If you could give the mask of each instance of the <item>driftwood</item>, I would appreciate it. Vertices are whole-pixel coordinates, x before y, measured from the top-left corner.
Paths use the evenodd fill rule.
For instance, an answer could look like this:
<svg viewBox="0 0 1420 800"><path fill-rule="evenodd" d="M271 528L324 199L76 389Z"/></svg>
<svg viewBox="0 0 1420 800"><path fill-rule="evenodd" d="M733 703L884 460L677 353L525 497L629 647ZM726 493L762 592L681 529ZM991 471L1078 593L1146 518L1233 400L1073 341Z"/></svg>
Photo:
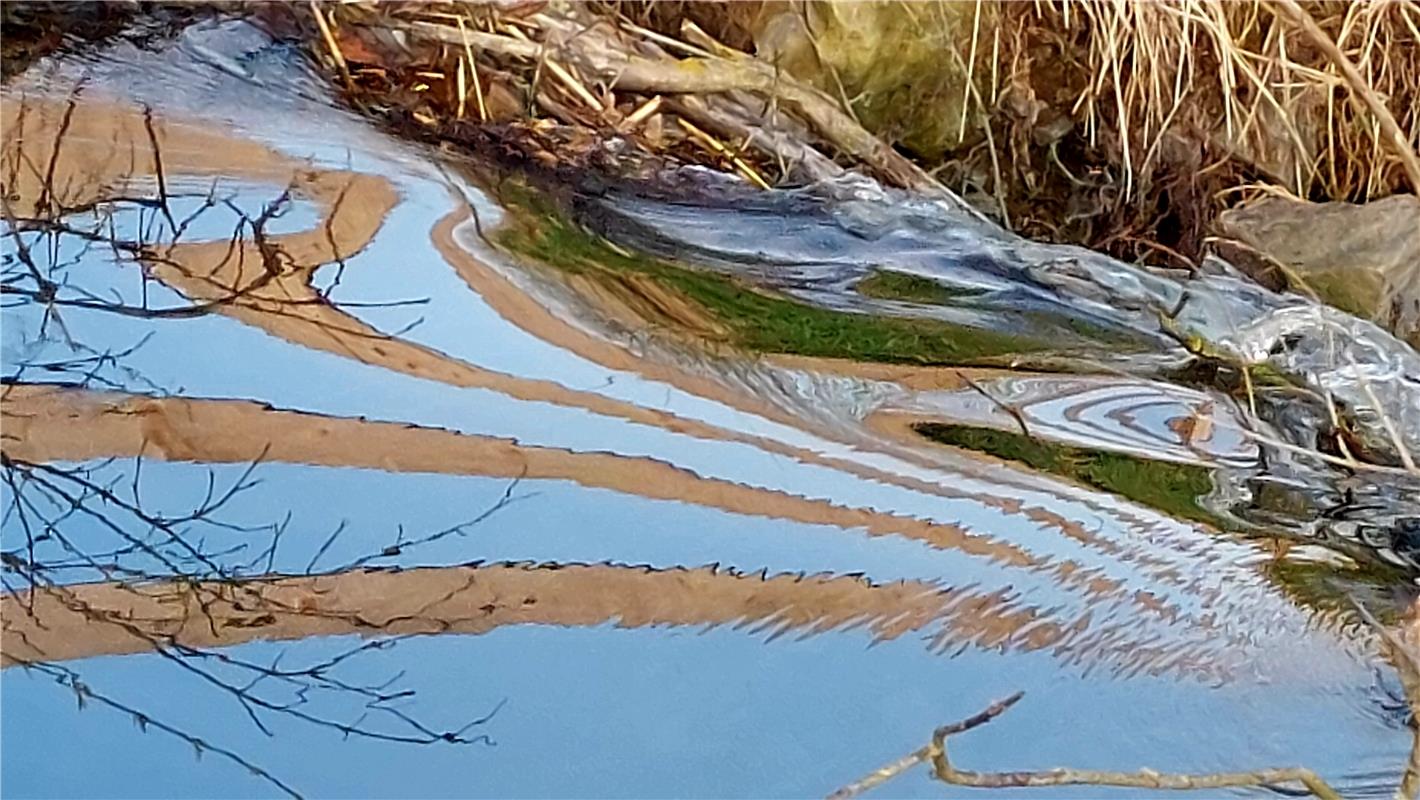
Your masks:
<svg viewBox="0 0 1420 800"><path fill-rule="evenodd" d="M803 138L778 128L765 127L739 103L718 95L699 97L692 95L680 95L666 103L672 110L719 135L738 141L742 141L777 160L786 174L796 174L808 181L822 180L842 175L845 170L806 142Z"/></svg>

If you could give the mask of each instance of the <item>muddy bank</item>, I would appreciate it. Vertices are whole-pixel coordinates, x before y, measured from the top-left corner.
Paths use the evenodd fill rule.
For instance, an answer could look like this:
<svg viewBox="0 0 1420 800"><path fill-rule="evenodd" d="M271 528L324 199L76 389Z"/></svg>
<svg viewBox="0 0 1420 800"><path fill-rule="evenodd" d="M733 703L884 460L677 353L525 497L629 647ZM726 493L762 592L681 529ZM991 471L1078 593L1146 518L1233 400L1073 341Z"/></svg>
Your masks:
<svg viewBox="0 0 1420 800"><path fill-rule="evenodd" d="M845 162L889 184L931 194L947 187L1027 238L1083 245L1122 258L1194 269L1206 255L1219 213L1272 187L1306 199L1361 202L1420 188L1420 130L1405 112L1415 98L1417 9L1411 3L1261 6L1206 2L1170 9L1088 3L1078 9L1005 3L957 4L749 2L731 5L642 3L595 4L569 9L465 3L439 13L348 4L308 26L307 38L354 102L396 113L418 135L513 122L506 148L545 163L608 164L594 143L615 133L624 139L618 159L707 164L761 184L792 185L838 177ZM545 82L534 68L541 52L556 58Z"/></svg>

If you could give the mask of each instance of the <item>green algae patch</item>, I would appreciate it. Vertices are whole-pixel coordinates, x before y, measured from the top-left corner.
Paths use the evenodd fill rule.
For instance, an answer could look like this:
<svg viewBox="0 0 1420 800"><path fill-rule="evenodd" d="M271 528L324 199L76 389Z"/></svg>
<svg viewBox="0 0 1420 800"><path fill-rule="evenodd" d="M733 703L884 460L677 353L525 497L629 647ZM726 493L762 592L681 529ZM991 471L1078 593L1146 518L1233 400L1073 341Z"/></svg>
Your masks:
<svg viewBox="0 0 1420 800"><path fill-rule="evenodd" d="M759 58L847 103L856 119L868 130L927 159L935 160L982 139L980 110L968 105L973 93L989 93L989 46L972 48L974 35L982 42L993 41L998 13L993 4L881 2L771 4L749 24Z"/></svg>
<svg viewBox="0 0 1420 800"><path fill-rule="evenodd" d="M983 293L977 290L954 289L928 278L888 269L877 269L854 285L855 291L864 296L879 299L903 301L937 305L949 305L960 298L977 296Z"/></svg>
<svg viewBox="0 0 1420 800"><path fill-rule="evenodd" d="M1080 318L1040 312L1026 312L1027 317L1036 321L1043 326L1056 326L1064 334L1092 344L1108 346L1114 353L1148 353L1157 352L1158 348L1152 340L1139 333L1117 328L1112 328Z"/></svg>
<svg viewBox="0 0 1420 800"><path fill-rule="evenodd" d="M1142 336L1128 331L1110 328L1076 317L1031 310L1010 311L1041 339L1070 342L1074 346L1104 346L1115 352L1150 352L1157 348ZM987 293L982 290L954 288L925 277L880 267L852 287L859 294L870 298L941 306L970 305L971 300Z"/></svg>
<svg viewBox="0 0 1420 800"><path fill-rule="evenodd" d="M913 426L918 433L939 443L985 453L1006 460L1024 464L1038 471L1060 476L1128 499L1175 517L1203 523L1222 530L1239 530L1242 526L1208 510L1199 501L1214 488L1211 471L1204 467L1166 462L1042 441L1021 434L963 425L922 423Z"/></svg>
<svg viewBox="0 0 1420 800"><path fill-rule="evenodd" d="M670 283L704 306L737 334L737 344L756 351L871 361L959 364L1046 349L1042 344L1023 337L926 321L880 318L867 315L823 310L790 300L769 296L720 277L709 278L699 273L689 279L685 274L670 278Z"/></svg>
<svg viewBox="0 0 1420 800"><path fill-rule="evenodd" d="M882 362L965 365L1001 362L1013 356L1057 350L1056 342L935 321L882 317L824 309L758 290L733 277L674 264L624 250L572 223L526 190L515 190L502 198L513 213L509 222L492 235L500 246L565 272L613 282L630 275L644 276L677 293L700 308L725 332L732 345L752 351Z"/></svg>

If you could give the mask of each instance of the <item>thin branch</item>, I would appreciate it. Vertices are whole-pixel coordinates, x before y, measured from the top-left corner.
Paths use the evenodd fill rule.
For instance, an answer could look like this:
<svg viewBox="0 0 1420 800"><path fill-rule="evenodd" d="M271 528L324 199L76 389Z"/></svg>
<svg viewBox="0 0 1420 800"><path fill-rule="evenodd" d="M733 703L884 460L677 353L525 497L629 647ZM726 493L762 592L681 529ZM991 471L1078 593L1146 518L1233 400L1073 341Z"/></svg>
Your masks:
<svg viewBox="0 0 1420 800"><path fill-rule="evenodd" d="M1002 714L1023 697L1021 691L968 718L936 729L929 744L828 795L833 800L845 800L881 785L920 763L931 761L935 777L949 784L979 788L1013 788L1076 785L1106 786L1174 790L1199 790L1249 786L1270 786L1286 783L1299 783L1320 800L1340 800L1340 795L1313 771L1303 768L1266 769L1247 772L1188 774L1162 773L1146 769L1131 773L1060 768L1038 771L974 772L957 769L948 759L946 738L986 724Z"/></svg>

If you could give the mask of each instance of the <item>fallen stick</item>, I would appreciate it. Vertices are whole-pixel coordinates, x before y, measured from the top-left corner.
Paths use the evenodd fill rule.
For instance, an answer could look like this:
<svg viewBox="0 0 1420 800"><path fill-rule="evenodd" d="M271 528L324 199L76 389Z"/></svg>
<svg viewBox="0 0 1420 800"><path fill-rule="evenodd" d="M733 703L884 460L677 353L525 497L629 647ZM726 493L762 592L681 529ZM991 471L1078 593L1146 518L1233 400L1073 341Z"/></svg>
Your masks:
<svg viewBox="0 0 1420 800"><path fill-rule="evenodd" d="M342 78L347 91L353 91L354 85L346 61L332 30L329 26L322 11L317 3L312 0L310 4L310 10L316 20L318 27Z"/></svg>
<svg viewBox="0 0 1420 800"><path fill-rule="evenodd" d="M682 117L677 122L686 132L716 153L728 159L744 177L761 188L767 190L772 187L748 164L738 157L736 153L711 135L701 130Z"/></svg>
<svg viewBox="0 0 1420 800"><path fill-rule="evenodd" d="M847 800L885 783L915 765L929 760L933 757L937 739L934 733L934 741L912 753L877 770L865 777L830 794L827 800ZM1024 691L1019 691L1009 697L994 703L981 712L964 720L944 726L936 731L944 737L952 733L958 733L983 725L1006 711L1024 696Z"/></svg>
<svg viewBox="0 0 1420 800"><path fill-rule="evenodd" d="M506 56L536 60L552 54L581 68L589 77L594 76L615 89L649 94L705 95L747 90L777 100L805 121L817 135L852 158L870 167L888 182L949 203L979 219L981 214L905 157L857 123L829 95L774 71L772 67L748 57L733 60L716 56L698 56L681 59L654 59L628 53L613 46L599 29L577 27L574 21L539 13L532 20L564 43L536 43L507 36L460 30L452 26L423 21L392 23L393 27L438 42L463 46L466 40L472 46Z"/></svg>
<svg viewBox="0 0 1420 800"><path fill-rule="evenodd" d="M404 21L404 22L381 24L355 23L373 29L386 28L405 31L432 41L459 46L467 46L508 56L536 60L542 51L542 46L534 42L521 40L508 36L493 34L478 30L460 29L454 26L422 21Z"/></svg>
<svg viewBox="0 0 1420 800"><path fill-rule="evenodd" d="M458 17L457 22L463 42L462 42L466 59L472 74L473 87L476 94L476 99L481 121L487 122L489 117L479 77L476 59L474 58L468 37L468 32L462 17ZM460 88L460 108L462 108L465 100L464 90Z"/></svg>
<svg viewBox="0 0 1420 800"><path fill-rule="evenodd" d="M1023 691L1013 695L964 720L939 727L927 745L832 793L828 800L846 800L885 783L919 763L931 761L935 777L949 784L979 788L1010 788L1081 785L1178 790L1198 790L1248 786L1266 786L1294 782L1299 783L1320 800L1341 800L1340 795L1312 770L1301 768L1278 768L1244 772L1196 774L1173 774L1144 769L1131 773L1059 768L1039 771L977 772L958 770L949 760L946 747L947 737L984 725L1002 714L1023 697Z"/></svg>
<svg viewBox="0 0 1420 800"><path fill-rule="evenodd" d="M776 160L785 175L796 174L810 182L834 178L843 174L845 170L797 136L780 130L771 130L763 125L729 95L702 97L691 95L679 95L668 101L671 109L708 130L714 131L727 138L746 141L761 152Z"/></svg>

